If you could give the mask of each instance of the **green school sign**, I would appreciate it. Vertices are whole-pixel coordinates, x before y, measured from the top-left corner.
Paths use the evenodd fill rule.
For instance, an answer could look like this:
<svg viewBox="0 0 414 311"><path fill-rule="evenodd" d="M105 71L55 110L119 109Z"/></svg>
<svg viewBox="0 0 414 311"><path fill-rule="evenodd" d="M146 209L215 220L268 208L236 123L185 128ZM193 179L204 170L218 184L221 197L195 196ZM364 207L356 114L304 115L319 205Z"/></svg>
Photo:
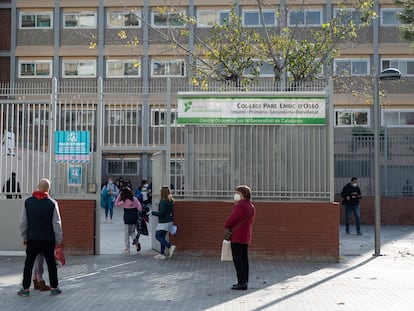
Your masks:
<svg viewBox="0 0 414 311"><path fill-rule="evenodd" d="M255 94L251 93L225 94L191 93L178 93L178 124L188 124L247 125L325 125L326 117L326 93L306 94L289 93L273 94Z"/></svg>

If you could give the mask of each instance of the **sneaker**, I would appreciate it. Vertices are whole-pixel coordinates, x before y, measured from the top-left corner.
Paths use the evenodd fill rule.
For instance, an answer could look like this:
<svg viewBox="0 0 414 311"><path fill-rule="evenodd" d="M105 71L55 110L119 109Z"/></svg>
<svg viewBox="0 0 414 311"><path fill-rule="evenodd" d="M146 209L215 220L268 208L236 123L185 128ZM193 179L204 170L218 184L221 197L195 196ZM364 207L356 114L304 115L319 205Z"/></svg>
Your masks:
<svg viewBox="0 0 414 311"><path fill-rule="evenodd" d="M154 256L155 259L159 259L162 260L166 259L166 256L162 254L158 254Z"/></svg>
<svg viewBox="0 0 414 311"><path fill-rule="evenodd" d="M174 245L172 245L169 250L169 257L171 258L172 257L174 252L176 248L176 246Z"/></svg>
<svg viewBox="0 0 414 311"><path fill-rule="evenodd" d="M125 254L130 254L130 250L127 248L125 249L124 249L122 253Z"/></svg>
<svg viewBox="0 0 414 311"><path fill-rule="evenodd" d="M350 231L348 230L346 230L346 234L350 234Z"/></svg>
<svg viewBox="0 0 414 311"><path fill-rule="evenodd" d="M52 288L50 291L51 295L57 295L61 294L61 290L58 288Z"/></svg>
<svg viewBox="0 0 414 311"><path fill-rule="evenodd" d="M359 231L358 230L357 235L361 235L363 234Z"/></svg>
<svg viewBox="0 0 414 311"><path fill-rule="evenodd" d="M25 289L21 288L18 292L17 294L20 296L25 297L31 296L30 295L30 291L29 289Z"/></svg>

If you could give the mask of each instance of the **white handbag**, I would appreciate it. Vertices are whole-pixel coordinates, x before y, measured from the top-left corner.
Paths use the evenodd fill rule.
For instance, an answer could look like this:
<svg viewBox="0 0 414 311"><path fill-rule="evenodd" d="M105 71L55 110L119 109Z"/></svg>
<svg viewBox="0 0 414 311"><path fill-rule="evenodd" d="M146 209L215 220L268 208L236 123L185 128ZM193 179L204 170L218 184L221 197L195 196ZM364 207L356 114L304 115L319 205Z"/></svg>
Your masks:
<svg viewBox="0 0 414 311"><path fill-rule="evenodd" d="M221 255L221 261L233 261L231 246L231 242L227 240L223 240L222 244Z"/></svg>

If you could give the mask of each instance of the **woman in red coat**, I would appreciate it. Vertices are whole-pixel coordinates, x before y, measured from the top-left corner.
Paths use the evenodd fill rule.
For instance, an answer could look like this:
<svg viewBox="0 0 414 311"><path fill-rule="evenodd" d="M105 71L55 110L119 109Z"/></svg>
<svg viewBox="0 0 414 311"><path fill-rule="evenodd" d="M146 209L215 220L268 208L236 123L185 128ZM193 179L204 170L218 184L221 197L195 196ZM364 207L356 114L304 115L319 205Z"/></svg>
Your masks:
<svg viewBox="0 0 414 311"><path fill-rule="evenodd" d="M252 229L256 212L254 206L251 201L251 189L245 185L236 186L236 192L234 195L235 206L225 222L224 227L232 230L231 245L234 265L236 270L238 283L233 285L230 289L237 290L247 290L249 272L248 251L248 245L251 241L252 233Z"/></svg>

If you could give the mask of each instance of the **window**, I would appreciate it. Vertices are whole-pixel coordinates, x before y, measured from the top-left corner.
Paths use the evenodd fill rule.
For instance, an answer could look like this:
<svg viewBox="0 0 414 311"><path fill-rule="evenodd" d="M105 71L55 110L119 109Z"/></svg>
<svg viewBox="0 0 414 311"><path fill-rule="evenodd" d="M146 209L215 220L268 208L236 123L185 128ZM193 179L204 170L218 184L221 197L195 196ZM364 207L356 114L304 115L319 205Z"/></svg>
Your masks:
<svg viewBox="0 0 414 311"><path fill-rule="evenodd" d="M106 71L107 77L113 78L122 77L140 77L141 75L140 65L138 61L134 60L108 60L106 64Z"/></svg>
<svg viewBox="0 0 414 311"><path fill-rule="evenodd" d="M107 159L106 162L106 175L119 176L135 175L139 175L139 164L140 160L138 159Z"/></svg>
<svg viewBox="0 0 414 311"><path fill-rule="evenodd" d="M197 27L212 27L215 25L221 25L225 24L226 20L228 23L229 19L230 11L214 10L201 10L197 11Z"/></svg>
<svg viewBox="0 0 414 311"><path fill-rule="evenodd" d="M369 62L368 59L335 59L334 62L334 71L335 75L342 76L359 76L368 75Z"/></svg>
<svg viewBox="0 0 414 311"><path fill-rule="evenodd" d="M381 9L381 25L384 26L399 26L400 24L399 18L398 17L398 13L401 12L401 9L389 8L391 9Z"/></svg>
<svg viewBox="0 0 414 311"><path fill-rule="evenodd" d="M184 159L172 159L174 160L170 160L170 186L171 190L175 190L178 191L184 189Z"/></svg>
<svg viewBox="0 0 414 311"><path fill-rule="evenodd" d="M108 110L107 113L107 124L113 126L121 125L132 126L140 126L140 111L136 110Z"/></svg>
<svg viewBox="0 0 414 311"><path fill-rule="evenodd" d="M95 110L65 110L64 113L64 119L63 121L66 127L72 128L78 126L94 126L95 124Z"/></svg>
<svg viewBox="0 0 414 311"><path fill-rule="evenodd" d="M338 110L340 109L336 110L335 111L335 126L338 127L351 127L358 126L367 127L370 125L369 114L369 110L367 109L346 109Z"/></svg>
<svg viewBox="0 0 414 311"><path fill-rule="evenodd" d="M335 18L338 17L339 17L341 23L344 24L349 24L351 20L352 20L355 25L358 25L362 23L361 18L358 11L357 11L353 8L349 8L347 9L336 9L334 10L334 14Z"/></svg>
<svg viewBox="0 0 414 311"><path fill-rule="evenodd" d="M386 125L390 127L414 127L414 110L383 110L383 112L382 125Z"/></svg>
<svg viewBox="0 0 414 311"><path fill-rule="evenodd" d="M18 74L19 78L50 78L52 75L52 61L49 61L44 60L40 61L19 61Z"/></svg>
<svg viewBox="0 0 414 311"><path fill-rule="evenodd" d="M162 127L166 126L167 118L167 111L164 109L153 109L151 113L151 126L154 127ZM180 126L177 122L178 116L178 112L175 108L171 110L170 122L171 126L175 127Z"/></svg>
<svg viewBox="0 0 414 311"><path fill-rule="evenodd" d="M186 71L185 64L184 60L153 60L151 63L151 75L154 77L164 77L168 76L173 77L185 77L186 75Z"/></svg>
<svg viewBox="0 0 414 311"><path fill-rule="evenodd" d="M395 68L400 70L402 75L405 76L414 76L414 59L383 59L381 62L382 67L381 69L383 70L389 68Z"/></svg>
<svg viewBox="0 0 414 311"><path fill-rule="evenodd" d="M170 174L174 176L184 176L184 161L185 160L181 159L170 160Z"/></svg>
<svg viewBox="0 0 414 311"><path fill-rule="evenodd" d="M167 28L168 26L173 27L184 27L184 23L182 20L181 15L185 15L185 11L179 11L177 12L171 12L163 14L161 14L158 12L152 12L152 26L162 28Z"/></svg>
<svg viewBox="0 0 414 311"><path fill-rule="evenodd" d="M63 15L64 28L86 28L95 29L97 24L97 19L96 12L68 12Z"/></svg>
<svg viewBox="0 0 414 311"><path fill-rule="evenodd" d="M52 20L53 14L50 12L42 12L44 13L37 12L27 13L23 12L21 13L20 14L20 28L52 28L53 22L53 18Z"/></svg>
<svg viewBox="0 0 414 311"><path fill-rule="evenodd" d="M263 24L261 16L259 11L257 10L243 10L242 21L243 19L243 24L244 26L253 27L259 27ZM263 10L263 20L265 25L268 26L276 26L276 12L273 10Z"/></svg>
<svg viewBox="0 0 414 311"><path fill-rule="evenodd" d="M262 77L274 77L274 71L273 64L269 61L265 62L265 61L258 60L254 62L256 67L255 69L259 71L259 76ZM252 73L253 67L250 71L250 69L246 69L244 73L245 74L248 76Z"/></svg>
<svg viewBox="0 0 414 311"><path fill-rule="evenodd" d="M67 60L69 61L63 61L63 78L92 78L96 77L96 61L72 61Z"/></svg>
<svg viewBox="0 0 414 311"><path fill-rule="evenodd" d="M322 10L302 10L298 11L290 11L288 14L288 25L291 26L320 26L322 23Z"/></svg>
<svg viewBox="0 0 414 311"><path fill-rule="evenodd" d="M141 27L141 12L124 12L114 11L108 13L108 17L107 22L109 28L136 28Z"/></svg>
<svg viewBox="0 0 414 311"><path fill-rule="evenodd" d="M348 180L349 176L358 176L358 179L367 178L371 178L372 174L371 169L372 169L372 165L371 161L367 160L361 160L357 158L350 160L336 160L335 156L334 168L334 172L335 178L345 178Z"/></svg>
<svg viewBox="0 0 414 311"><path fill-rule="evenodd" d="M27 116L27 123L30 125L38 125L47 126L49 122L49 111L47 110L40 109L37 109L33 110L29 110L29 112Z"/></svg>

